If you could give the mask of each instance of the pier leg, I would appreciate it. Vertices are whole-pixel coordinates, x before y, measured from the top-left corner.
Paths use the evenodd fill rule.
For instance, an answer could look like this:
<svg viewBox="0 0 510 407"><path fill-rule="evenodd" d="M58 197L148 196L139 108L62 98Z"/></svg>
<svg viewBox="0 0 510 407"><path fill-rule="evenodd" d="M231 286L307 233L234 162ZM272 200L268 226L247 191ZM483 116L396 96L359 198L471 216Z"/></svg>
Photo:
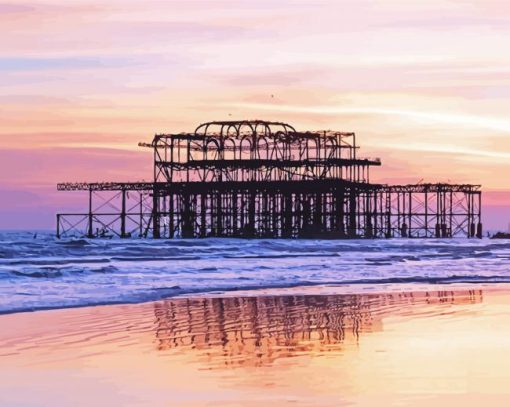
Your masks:
<svg viewBox="0 0 510 407"><path fill-rule="evenodd" d="M125 238L127 237L126 230L126 190L123 189L121 192L121 213L120 217L121 225L121 231L120 236L121 238Z"/></svg>
<svg viewBox="0 0 510 407"><path fill-rule="evenodd" d="M60 239L60 214L57 214L56 217L57 221L56 230L56 238L59 239Z"/></svg>
<svg viewBox="0 0 510 407"><path fill-rule="evenodd" d="M160 235L160 223L159 202L159 195L158 197L159 192L156 187L154 187L153 192L153 207L152 211L153 231L153 238L158 240L161 236Z"/></svg>
<svg viewBox="0 0 510 407"><path fill-rule="evenodd" d="M87 236L88 238L92 238L94 237L93 230L93 220L92 201L92 196L93 192L92 189L89 189L89 202L88 221L88 227Z"/></svg>
<svg viewBox="0 0 510 407"><path fill-rule="evenodd" d="M141 238L143 235L143 192L140 192L139 211L139 237Z"/></svg>
<svg viewBox="0 0 510 407"><path fill-rule="evenodd" d="M249 202L249 218L247 236L250 237L255 237L255 215L256 195L256 191L251 190L253 191L250 191Z"/></svg>
<svg viewBox="0 0 510 407"><path fill-rule="evenodd" d="M356 237L356 220L357 216L356 193L357 193L352 187L349 191L349 218L348 233L348 237L352 238Z"/></svg>
<svg viewBox="0 0 510 407"><path fill-rule="evenodd" d="M478 220L476 237L480 239L482 238L483 230L481 216L481 192L479 192L478 195Z"/></svg>

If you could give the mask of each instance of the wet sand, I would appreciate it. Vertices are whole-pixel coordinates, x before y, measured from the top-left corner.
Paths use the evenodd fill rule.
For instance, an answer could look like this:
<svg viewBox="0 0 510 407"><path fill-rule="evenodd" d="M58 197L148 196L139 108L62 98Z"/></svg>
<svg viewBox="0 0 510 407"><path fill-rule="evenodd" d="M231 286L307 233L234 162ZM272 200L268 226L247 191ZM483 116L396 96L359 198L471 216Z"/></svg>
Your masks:
<svg viewBox="0 0 510 407"><path fill-rule="evenodd" d="M429 405L510 405L510 285L470 285L314 287L243 292L171 299L143 304L103 306L5 315L0 315L0 406L205 406L248 406Z"/></svg>

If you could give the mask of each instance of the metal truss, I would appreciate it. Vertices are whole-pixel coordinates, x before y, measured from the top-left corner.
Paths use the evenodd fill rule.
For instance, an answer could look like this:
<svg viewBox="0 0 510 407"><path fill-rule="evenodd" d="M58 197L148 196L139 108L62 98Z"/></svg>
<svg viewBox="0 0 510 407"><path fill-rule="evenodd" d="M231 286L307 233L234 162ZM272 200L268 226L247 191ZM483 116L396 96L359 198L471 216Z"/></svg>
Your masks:
<svg viewBox="0 0 510 407"><path fill-rule="evenodd" d="M328 131L316 132L297 132L292 126L282 123L260 121L212 122L200 125L195 132L169 135L156 135L151 144L141 144L154 150L154 182L63 183L56 186L59 191L86 191L88 195L88 213L57 214L57 235L61 237L75 235L91 237L119 237L186 238L209 237L284 238L417 238L482 237L480 185L436 184L392 185L372 184L369 180L369 167L382 165L379 159L358 158L355 134Z"/></svg>

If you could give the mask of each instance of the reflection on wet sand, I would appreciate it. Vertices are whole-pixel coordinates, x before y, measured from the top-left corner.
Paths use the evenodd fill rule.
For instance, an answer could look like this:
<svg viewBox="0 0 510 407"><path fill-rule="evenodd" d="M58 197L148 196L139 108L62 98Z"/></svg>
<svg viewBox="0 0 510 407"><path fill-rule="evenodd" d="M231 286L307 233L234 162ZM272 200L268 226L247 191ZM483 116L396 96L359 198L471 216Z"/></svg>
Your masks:
<svg viewBox="0 0 510 407"><path fill-rule="evenodd" d="M197 352L201 362L205 362L208 368L218 368L242 366L260 366L271 365L275 360L308 354L319 355L328 352L340 352L345 344L357 344L361 335L382 330L384 316L436 316L452 312L451 307L482 302L482 290L466 290L462 291L443 291L375 294L311 295L266 296L174 299L154 303L156 347L160 351Z"/></svg>
<svg viewBox="0 0 510 407"><path fill-rule="evenodd" d="M214 297L176 298L150 303L81 308L0 316L0 405L90 406L95 405L261 406L297 405L301 406L376 405L408 405L429 407L433 405L509 405L510 327L510 285L482 286L428 286L405 292L402 286L380 288L384 293L374 294L374 287L306 287L225 294ZM354 289L360 294L347 294Z"/></svg>

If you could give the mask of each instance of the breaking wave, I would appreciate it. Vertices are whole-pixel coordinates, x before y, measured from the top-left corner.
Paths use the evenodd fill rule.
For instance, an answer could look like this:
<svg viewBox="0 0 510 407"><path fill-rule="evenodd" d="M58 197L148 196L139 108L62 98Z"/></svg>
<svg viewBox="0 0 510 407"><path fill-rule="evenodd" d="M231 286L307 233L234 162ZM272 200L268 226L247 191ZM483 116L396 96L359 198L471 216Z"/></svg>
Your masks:
<svg viewBox="0 0 510 407"><path fill-rule="evenodd" d="M433 239L427 240L253 240L231 239L165 240L91 240L85 239L58 241L51 233L3 232L0 236L0 313L101 304L139 302L187 293L197 293L265 288L281 288L312 285L415 283L510 283L510 241Z"/></svg>

